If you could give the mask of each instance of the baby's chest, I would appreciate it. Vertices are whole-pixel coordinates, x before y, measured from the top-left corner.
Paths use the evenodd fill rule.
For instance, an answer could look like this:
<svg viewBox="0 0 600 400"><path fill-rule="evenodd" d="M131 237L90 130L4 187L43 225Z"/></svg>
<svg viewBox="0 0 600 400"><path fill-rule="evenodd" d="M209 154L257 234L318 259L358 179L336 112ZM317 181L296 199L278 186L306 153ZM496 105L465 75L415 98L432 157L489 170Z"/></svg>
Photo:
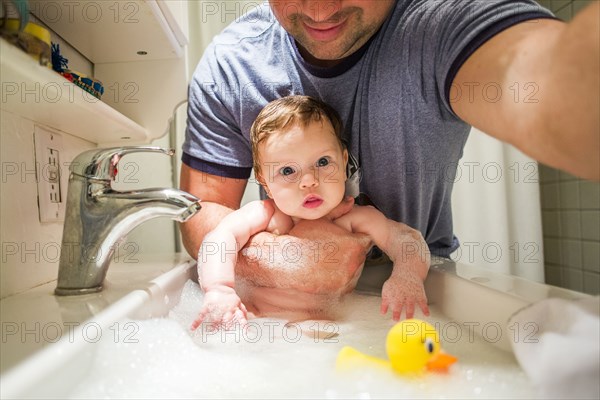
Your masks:
<svg viewBox="0 0 600 400"><path fill-rule="evenodd" d="M321 245L322 248L334 248L340 251L351 248L364 250L365 252L369 250L371 246L371 239L366 235L358 233L353 233L348 230L343 228L328 220L321 219L312 221L304 220L299 222L290 230L289 235L304 239L310 240Z"/></svg>

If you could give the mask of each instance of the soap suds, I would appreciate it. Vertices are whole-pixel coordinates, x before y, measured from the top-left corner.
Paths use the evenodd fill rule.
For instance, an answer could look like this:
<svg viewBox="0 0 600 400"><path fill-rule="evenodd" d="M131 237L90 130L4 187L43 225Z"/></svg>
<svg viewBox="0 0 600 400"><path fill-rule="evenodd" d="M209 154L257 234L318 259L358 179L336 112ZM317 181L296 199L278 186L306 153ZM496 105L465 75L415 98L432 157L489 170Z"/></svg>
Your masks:
<svg viewBox="0 0 600 400"><path fill-rule="evenodd" d="M459 324L444 317L433 307L427 321L438 326L445 350L459 358L447 374L430 373L419 377L409 378L367 369L340 374L334 370L337 353L346 344L368 354L385 358L385 336L394 323L389 316L379 315L380 297L349 294L340 306L343 318L337 321L307 321L295 323L273 318L251 319L247 328L228 332L199 329L192 333L188 329L202 303L202 294L197 284L190 281L185 286L179 304L172 309L167 318L138 321L123 321L120 338L103 338L97 345L97 351L86 379L73 388L69 398L374 398L536 398L536 392L512 355L493 346L492 331L487 332L487 338L481 335L481 326ZM133 335L130 324L125 331L125 322L134 323L137 329ZM123 340L129 333L129 341Z"/></svg>

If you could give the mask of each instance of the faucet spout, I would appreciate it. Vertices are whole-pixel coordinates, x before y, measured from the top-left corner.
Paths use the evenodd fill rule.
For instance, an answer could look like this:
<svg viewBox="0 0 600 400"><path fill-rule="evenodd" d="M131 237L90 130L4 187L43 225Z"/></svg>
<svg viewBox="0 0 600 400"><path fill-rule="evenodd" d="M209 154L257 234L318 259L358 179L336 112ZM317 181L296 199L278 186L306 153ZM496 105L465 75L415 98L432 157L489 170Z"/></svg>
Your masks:
<svg viewBox="0 0 600 400"><path fill-rule="evenodd" d="M134 228L147 220L159 217L167 217L180 222L186 221L201 209L200 200L190 194L177 189L167 188L148 189L136 191L115 191L110 186L110 180L99 180L97 176L82 176L72 170L69 183L65 221L62 242L57 287L54 294L61 295L72 295L90 293L100 291L116 248L122 238Z"/></svg>
<svg viewBox="0 0 600 400"><path fill-rule="evenodd" d="M179 222L184 222L200 210L200 204L198 199L194 196L186 192L180 190L169 188L159 188L134 191L119 192L111 189L95 194L97 202L104 203L105 209L112 209L117 210L121 217L120 225L125 225L130 228L122 234L127 234L132 228L149 219L163 216L168 217Z"/></svg>

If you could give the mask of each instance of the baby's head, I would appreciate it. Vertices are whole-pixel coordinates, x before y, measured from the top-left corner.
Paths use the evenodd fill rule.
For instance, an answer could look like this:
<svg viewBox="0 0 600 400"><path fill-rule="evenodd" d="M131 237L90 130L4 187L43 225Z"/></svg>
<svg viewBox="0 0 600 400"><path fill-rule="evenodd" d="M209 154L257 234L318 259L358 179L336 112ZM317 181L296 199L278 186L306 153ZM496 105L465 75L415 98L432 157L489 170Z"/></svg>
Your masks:
<svg viewBox="0 0 600 400"><path fill-rule="evenodd" d="M312 97L300 95L292 95L275 100L269 103L264 107L255 120L251 128L251 137L254 172L257 176L261 174L260 157L259 145L270 137L274 133L280 133L285 132L291 126L297 125L305 128L313 122L318 122L329 123L341 149L345 148L342 138L343 125L337 112L331 107L325 103Z"/></svg>
<svg viewBox="0 0 600 400"><path fill-rule="evenodd" d="M256 119L251 129L251 138L254 170L257 179L280 209L289 215L307 219L315 219L323 216L340 202L344 193L348 155L342 140L342 123L337 113L333 108L318 100L307 96L289 96L274 101L266 105Z"/></svg>

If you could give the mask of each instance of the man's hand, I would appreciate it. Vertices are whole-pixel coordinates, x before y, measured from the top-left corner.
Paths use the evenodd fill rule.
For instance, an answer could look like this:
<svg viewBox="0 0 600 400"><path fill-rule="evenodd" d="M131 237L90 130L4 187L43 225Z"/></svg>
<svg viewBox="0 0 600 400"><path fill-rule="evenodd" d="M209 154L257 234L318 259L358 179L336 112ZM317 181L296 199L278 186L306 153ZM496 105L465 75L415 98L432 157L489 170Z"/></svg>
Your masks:
<svg viewBox="0 0 600 400"><path fill-rule="evenodd" d="M212 329L217 329L221 328L228 329L232 328L237 324L244 326L247 322L247 312L246 308L233 288L225 286L219 286L209 290L205 293L203 306L198 316L191 325L191 329L195 330L203 323L210 323Z"/></svg>
<svg viewBox="0 0 600 400"><path fill-rule="evenodd" d="M371 244L370 238L362 234L353 234L324 219L310 221L301 221L286 235L273 235L264 231L254 235L248 245L241 250L236 267L236 276L244 279L253 285L264 287L293 289L307 293L320 294L345 293L353 289L364 264L366 253Z"/></svg>

